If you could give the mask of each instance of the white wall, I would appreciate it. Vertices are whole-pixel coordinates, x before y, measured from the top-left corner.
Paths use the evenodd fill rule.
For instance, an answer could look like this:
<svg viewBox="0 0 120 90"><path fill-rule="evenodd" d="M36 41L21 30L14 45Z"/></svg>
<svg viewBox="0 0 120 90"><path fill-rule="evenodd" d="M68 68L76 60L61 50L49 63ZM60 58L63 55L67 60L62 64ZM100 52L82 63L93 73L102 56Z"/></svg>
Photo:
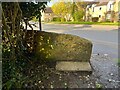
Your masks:
<svg viewBox="0 0 120 90"><path fill-rule="evenodd" d="M114 10L114 6L113 5L114 1L109 1L107 5L107 11Z"/></svg>

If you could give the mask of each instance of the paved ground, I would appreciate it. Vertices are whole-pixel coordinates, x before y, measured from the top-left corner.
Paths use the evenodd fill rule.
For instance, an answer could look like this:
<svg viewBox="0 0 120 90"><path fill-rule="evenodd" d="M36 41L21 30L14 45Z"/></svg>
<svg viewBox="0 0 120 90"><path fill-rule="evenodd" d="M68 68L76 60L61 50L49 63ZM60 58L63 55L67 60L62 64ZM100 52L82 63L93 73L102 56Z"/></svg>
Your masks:
<svg viewBox="0 0 120 90"><path fill-rule="evenodd" d="M41 73L40 75L40 73L42 69L39 67L42 67L42 65L38 65L35 69L31 69L31 73L28 74L32 76L31 77L35 76L33 77L35 78L30 78L30 81L33 81L33 83L25 83L24 87L31 88L63 88L120 88L120 81L118 79L118 70L117 72L118 67L114 61L113 63L113 61L109 55L105 55L101 54L102 55L93 54L91 58L91 65L93 69L93 72L91 73L75 71L77 72L62 72L55 70L54 65L49 64L48 66L50 67L51 65L51 68L45 68L44 73ZM43 78L41 80L41 74Z"/></svg>
<svg viewBox="0 0 120 90"><path fill-rule="evenodd" d="M93 48L91 60L90 60L92 68L93 68L93 72L92 74L88 74L77 72L61 72L55 71L55 69L51 70L53 73L49 75L49 78L42 81L41 80L36 83L34 83L40 87L53 88L101 88L99 87L108 88L116 88L120 87L119 84L120 83L118 73L119 68L117 64L118 52L118 44L120 43L118 40L118 28L117 26L113 26L89 25L78 25L66 24L68 25L62 24L42 24L42 27L43 31L59 33L62 33L75 35L86 38L92 41L93 43ZM39 28L33 28L36 30Z"/></svg>
<svg viewBox="0 0 120 90"><path fill-rule="evenodd" d="M65 25L51 24L42 24L43 31L60 33L64 33L71 34L86 38L92 41L94 46L93 47L93 51L91 59L91 65L93 69L93 73L91 74L83 74L79 72L61 72L55 71L53 68L52 72L54 72L50 74L48 79L46 79L43 81L37 81L39 82L33 84L37 85L35 84L40 84L39 87L58 88L96 88L102 87L107 88L116 88L120 87L119 85L120 81L119 79L118 72L119 69L117 64L118 50L118 43L120 43L118 40L118 34L117 27L113 26L104 26L86 25L73 25L69 24ZM0 67L2 66L0 61ZM37 29L39 28L35 28L33 29ZM2 71L1 69L0 71ZM1 73L0 75L1 77Z"/></svg>
<svg viewBox="0 0 120 90"><path fill-rule="evenodd" d="M91 88L98 87L101 85L106 88L118 88L119 86L120 80L119 82L118 69L117 61L118 55L118 44L120 43L118 40L118 27L116 26L112 26L94 25L83 25L61 24L42 24L42 27L43 31L59 33L62 33L75 35L86 38L87 39L91 40L93 44L93 48L91 60L91 65L93 68L93 73L89 76L81 76L81 74L77 72L78 73L73 73L69 75L67 75L66 79L69 83L68 87L78 88L93 87ZM84 77L88 79L88 81L87 82L85 78L84 80ZM35 28L33 29L37 29L39 28ZM55 77L53 79L57 80L55 78ZM58 85L58 87L60 87L59 84ZM57 86L57 85L55 86L56 88ZM60 74L63 75L65 74ZM79 78L81 77L82 79Z"/></svg>
<svg viewBox="0 0 120 90"><path fill-rule="evenodd" d="M117 31L118 27L116 26L105 26L101 25L103 26L99 25L77 25L65 24L67 25L63 24L42 24L42 30L45 31L49 32L62 33L70 34L75 35L86 38L92 41L93 43L93 53L98 53L109 54L114 57L117 58L118 56L118 29ZM119 42L120 44L120 41Z"/></svg>
<svg viewBox="0 0 120 90"><path fill-rule="evenodd" d="M49 24L43 24L43 30L46 31L50 32L63 33L75 35L86 38L92 41L93 43L93 50L91 60L91 64L94 70L93 75L92 73L91 77L94 77L95 80L96 78L98 82L103 84L105 88L106 87L118 87L118 81L119 83L118 76L119 78L118 73L117 61L118 55L118 45L120 42L118 42L118 27L116 26L112 26L94 25L73 25L69 24L65 25L61 24L62 25L56 24L57 25ZM87 87L89 87L88 84ZM93 86L94 88L94 85Z"/></svg>

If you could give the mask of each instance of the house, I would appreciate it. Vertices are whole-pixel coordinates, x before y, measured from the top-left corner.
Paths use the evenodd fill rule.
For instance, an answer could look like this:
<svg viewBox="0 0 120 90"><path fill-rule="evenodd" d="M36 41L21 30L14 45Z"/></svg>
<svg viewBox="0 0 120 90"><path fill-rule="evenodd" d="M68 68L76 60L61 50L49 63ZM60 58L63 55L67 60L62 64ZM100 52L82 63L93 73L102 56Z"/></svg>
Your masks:
<svg viewBox="0 0 120 90"><path fill-rule="evenodd" d="M96 4L97 3L89 5L86 7L86 21L92 21L94 17L95 18L98 18L98 22L102 22L106 21L117 22L119 18L118 19L119 12L118 8L120 3L120 0L110 0L106 2L98 2L100 3Z"/></svg>
<svg viewBox="0 0 120 90"><path fill-rule="evenodd" d="M41 16L42 14L41 19L41 21L44 22L49 22L53 20L53 18L60 18L62 16L58 15L60 16L54 14L54 12L53 12L51 7L46 7L43 13L41 10ZM66 14L64 17L65 20L68 21L72 20L72 18L71 14Z"/></svg>
<svg viewBox="0 0 120 90"><path fill-rule="evenodd" d="M120 0L115 0L114 6L114 10L116 14L116 21L117 19L120 23Z"/></svg>
<svg viewBox="0 0 120 90"><path fill-rule="evenodd" d="M42 17L41 15L41 21L48 22L53 20L54 14L51 8L52 7L46 7L43 13L42 11L41 13Z"/></svg>

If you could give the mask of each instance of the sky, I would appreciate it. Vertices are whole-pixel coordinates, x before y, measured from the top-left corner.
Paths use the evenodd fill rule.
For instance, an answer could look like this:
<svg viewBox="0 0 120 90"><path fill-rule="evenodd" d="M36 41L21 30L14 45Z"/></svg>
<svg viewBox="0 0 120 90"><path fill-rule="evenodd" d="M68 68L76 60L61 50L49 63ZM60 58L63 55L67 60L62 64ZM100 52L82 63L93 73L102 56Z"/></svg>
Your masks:
<svg viewBox="0 0 120 90"><path fill-rule="evenodd" d="M61 0L50 0L52 1L48 2L48 6L50 7L55 3ZM77 1L100 1L98 0L74 0ZM72 1L73 0L71 0L71 1ZM101 0L101 1L102 1L103 0ZM105 1L106 1L107 0L105 0Z"/></svg>
<svg viewBox="0 0 120 90"><path fill-rule="evenodd" d="M74 1L89 1L91 2L94 1L106 2L110 0L74 0ZM55 3L61 1L59 0L50 0L52 1L48 2L48 6L50 7ZM73 1L71 0L68 1ZM112 0L114 1L116 0ZM66 1L67 1L68 0L66 0Z"/></svg>

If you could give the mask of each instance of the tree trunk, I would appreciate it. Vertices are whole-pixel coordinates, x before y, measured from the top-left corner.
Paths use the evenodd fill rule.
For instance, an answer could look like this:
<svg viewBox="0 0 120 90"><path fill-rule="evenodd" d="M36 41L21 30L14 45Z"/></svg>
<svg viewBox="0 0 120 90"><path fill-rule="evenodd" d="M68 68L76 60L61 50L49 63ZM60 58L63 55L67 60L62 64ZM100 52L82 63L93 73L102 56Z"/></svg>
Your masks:
<svg viewBox="0 0 120 90"><path fill-rule="evenodd" d="M28 23L29 22L25 21L25 30L27 30L27 27Z"/></svg>
<svg viewBox="0 0 120 90"><path fill-rule="evenodd" d="M86 21L86 8L82 8L84 9L84 21Z"/></svg>
<svg viewBox="0 0 120 90"><path fill-rule="evenodd" d="M41 16L39 16L39 30L42 31L41 20Z"/></svg>
<svg viewBox="0 0 120 90"><path fill-rule="evenodd" d="M75 4L74 0L73 1L72 12L73 21L75 21L74 15L75 11Z"/></svg>

